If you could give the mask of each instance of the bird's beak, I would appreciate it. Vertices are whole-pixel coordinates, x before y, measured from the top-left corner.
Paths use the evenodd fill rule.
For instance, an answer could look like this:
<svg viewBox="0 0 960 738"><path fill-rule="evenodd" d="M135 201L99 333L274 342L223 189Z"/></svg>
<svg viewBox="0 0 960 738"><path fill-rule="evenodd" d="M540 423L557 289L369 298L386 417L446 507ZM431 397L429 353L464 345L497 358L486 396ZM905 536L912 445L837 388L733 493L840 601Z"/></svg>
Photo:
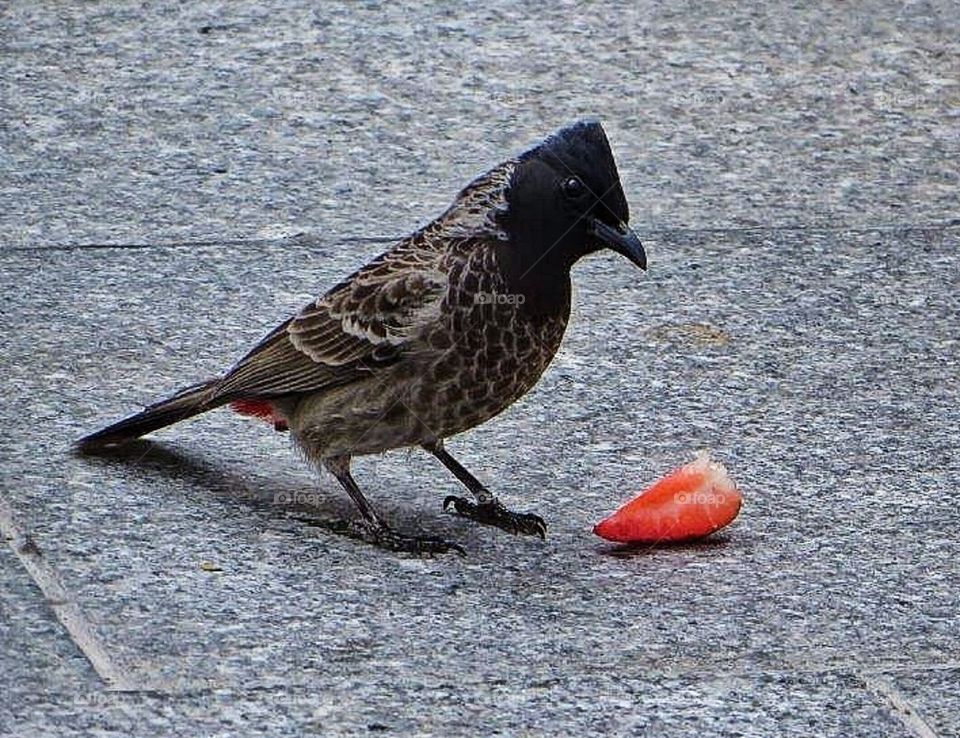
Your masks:
<svg viewBox="0 0 960 738"><path fill-rule="evenodd" d="M589 233L603 246L611 249L626 257L641 269L646 270L647 266L647 260L644 248L636 234L624 223L615 228L596 218L591 218Z"/></svg>

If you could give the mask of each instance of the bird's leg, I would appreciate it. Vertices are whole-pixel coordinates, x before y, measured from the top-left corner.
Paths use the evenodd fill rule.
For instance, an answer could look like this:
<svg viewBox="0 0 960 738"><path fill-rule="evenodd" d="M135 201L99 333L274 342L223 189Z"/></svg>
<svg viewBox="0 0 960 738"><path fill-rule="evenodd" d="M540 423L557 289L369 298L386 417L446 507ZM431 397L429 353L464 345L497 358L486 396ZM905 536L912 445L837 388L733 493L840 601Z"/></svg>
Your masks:
<svg viewBox="0 0 960 738"><path fill-rule="evenodd" d="M418 554L436 554L454 551L465 556L465 550L459 545L437 537L420 537L403 535L393 530L379 519L372 507L364 496L350 473L350 456L341 456L323 460L324 466L332 473L347 492L359 510L361 518L351 525L351 529L356 536L368 542L388 550Z"/></svg>
<svg viewBox="0 0 960 738"><path fill-rule="evenodd" d="M473 494L476 499L475 503L464 498L452 495L446 497L443 504L444 511L452 504L456 513L484 524L495 526L514 534L538 535L544 540L546 531L546 524L539 516L529 513L517 513L509 510L478 480L450 454L445 450L441 440L423 447L441 461Z"/></svg>

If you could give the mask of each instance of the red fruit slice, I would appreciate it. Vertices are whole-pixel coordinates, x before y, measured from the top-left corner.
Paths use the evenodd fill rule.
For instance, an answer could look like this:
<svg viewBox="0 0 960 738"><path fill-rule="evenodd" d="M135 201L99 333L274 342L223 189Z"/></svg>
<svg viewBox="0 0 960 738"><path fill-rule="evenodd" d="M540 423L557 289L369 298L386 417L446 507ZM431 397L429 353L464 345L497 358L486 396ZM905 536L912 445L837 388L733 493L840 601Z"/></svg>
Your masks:
<svg viewBox="0 0 960 738"><path fill-rule="evenodd" d="M626 543L647 543L684 541L704 537L727 525L735 519L741 507L742 497L723 465L711 459L708 452L702 451L694 461L671 472L594 526L594 533L607 540Z"/></svg>

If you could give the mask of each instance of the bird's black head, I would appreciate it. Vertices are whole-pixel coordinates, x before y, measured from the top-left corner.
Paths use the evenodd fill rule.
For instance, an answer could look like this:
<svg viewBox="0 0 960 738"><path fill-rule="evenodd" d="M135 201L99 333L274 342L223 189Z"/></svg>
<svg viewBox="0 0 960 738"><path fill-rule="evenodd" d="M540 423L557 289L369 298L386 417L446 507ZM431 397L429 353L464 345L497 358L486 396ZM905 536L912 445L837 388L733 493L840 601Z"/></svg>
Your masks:
<svg viewBox="0 0 960 738"><path fill-rule="evenodd" d="M518 158L506 192L507 208L506 219L514 268L526 270L567 271L580 257L603 248L609 248L624 255L642 269L646 269L646 256L640 241L628 227L629 211L612 152L602 126L597 120L578 122L560 130Z"/></svg>

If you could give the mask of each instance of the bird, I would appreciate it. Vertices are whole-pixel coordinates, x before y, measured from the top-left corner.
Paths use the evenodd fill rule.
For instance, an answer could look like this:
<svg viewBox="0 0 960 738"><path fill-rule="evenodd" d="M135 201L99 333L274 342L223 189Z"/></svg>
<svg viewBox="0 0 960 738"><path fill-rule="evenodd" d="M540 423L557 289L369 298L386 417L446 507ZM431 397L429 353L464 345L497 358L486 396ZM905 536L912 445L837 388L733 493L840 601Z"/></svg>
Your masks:
<svg viewBox="0 0 960 738"><path fill-rule="evenodd" d="M571 268L581 257L608 248L646 271L648 258L638 237L629 226L629 209L611 147L600 120L586 118L559 129L532 147L488 170L465 186L441 215L390 247L276 327L234 365L219 376L188 387L76 442L79 453L97 453L226 404L237 412L266 420L278 431L287 431L308 460L331 473L353 501L359 515L347 525L351 535L387 550L422 555L465 552L459 544L434 535L401 533L376 512L350 472L352 458L407 447L422 448L441 462L473 496L447 495L442 510L514 533L545 538L546 522L536 514L514 512L445 449L445 440L495 417L535 386L561 345L571 309Z"/></svg>

